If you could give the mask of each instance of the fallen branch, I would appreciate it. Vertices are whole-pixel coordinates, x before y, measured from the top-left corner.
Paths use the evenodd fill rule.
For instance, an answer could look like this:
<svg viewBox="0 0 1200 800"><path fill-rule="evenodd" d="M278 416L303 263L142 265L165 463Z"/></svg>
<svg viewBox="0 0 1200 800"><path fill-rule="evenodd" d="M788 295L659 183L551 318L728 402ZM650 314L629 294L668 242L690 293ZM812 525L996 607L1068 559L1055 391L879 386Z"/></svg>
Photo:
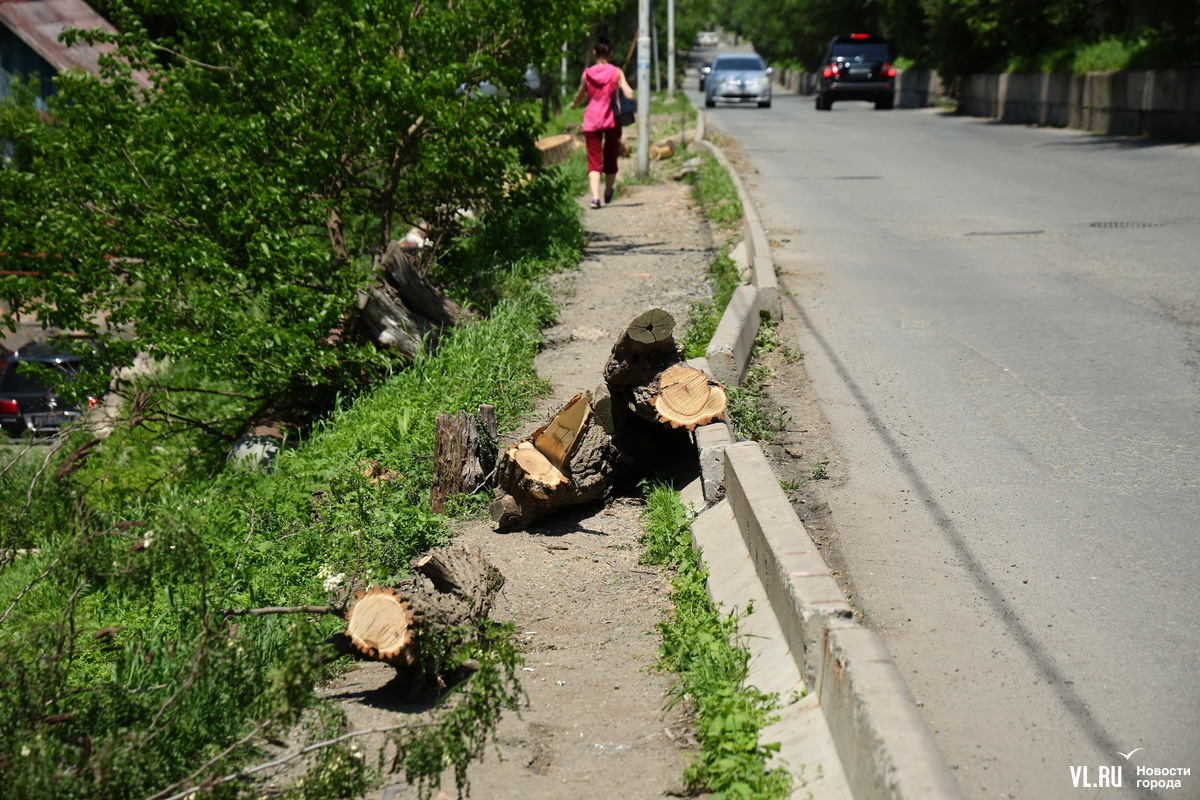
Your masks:
<svg viewBox="0 0 1200 800"><path fill-rule="evenodd" d="M266 770L286 764L312 752L338 744L349 739L368 735L385 733L402 729L415 729L431 727L437 723L429 722L425 723L409 723L362 730L352 731L337 737L310 745L293 754L221 777L208 780L165 798L155 795L147 800L179 800L201 791L207 791L231 781L242 779Z"/></svg>
<svg viewBox="0 0 1200 800"><path fill-rule="evenodd" d="M243 609L227 609L220 612L224 616L257 615L304 613L330 614L338 616L344 616L344 609L328 606L302 605L304 606L279 607L281 606Z"/></svg>

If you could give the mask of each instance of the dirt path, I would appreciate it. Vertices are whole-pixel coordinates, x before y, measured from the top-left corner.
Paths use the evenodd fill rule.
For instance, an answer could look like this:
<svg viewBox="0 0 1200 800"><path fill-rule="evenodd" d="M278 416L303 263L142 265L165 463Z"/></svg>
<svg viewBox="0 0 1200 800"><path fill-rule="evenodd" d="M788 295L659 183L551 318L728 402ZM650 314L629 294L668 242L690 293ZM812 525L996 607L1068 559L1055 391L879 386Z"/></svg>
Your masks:
<svg viewBox="0 0 1200 800"><path fill-rule="evenodd" d="M527 532L496 534L488 521L463 523L459 541L480 547L507 579L492 617L515 622L526 660L521 679L530 704L520 715L507 714L498 728L499 747L470 770L472 796L479 798L657 798L679 785L693 746L685 720L663 710L669 679L653 670L659 643L656 627L668 609L669 586L657 569L638 564L641 501L619 497L608 506L558 514ZM668 179L658 185L622 187L612 206L586 212L589 245L579 271L560 276L556 286L562 313L537 361L539 372L554 384L553 396L542 405L544 411L601 382L603 366L620 331L640 312L660 306L684 322L691 301L710 295L703 279L713 255L710 231L690 201L690 188ZM397 714L384 692L377 691L390 677L390 668L367 664L350 672L326 693L341 698L355 729L389 725ZM389 784L369 796L375 800L408 800L418 795L397 776L388 776ZM453 780L442 788L452 798Z"/></svg>

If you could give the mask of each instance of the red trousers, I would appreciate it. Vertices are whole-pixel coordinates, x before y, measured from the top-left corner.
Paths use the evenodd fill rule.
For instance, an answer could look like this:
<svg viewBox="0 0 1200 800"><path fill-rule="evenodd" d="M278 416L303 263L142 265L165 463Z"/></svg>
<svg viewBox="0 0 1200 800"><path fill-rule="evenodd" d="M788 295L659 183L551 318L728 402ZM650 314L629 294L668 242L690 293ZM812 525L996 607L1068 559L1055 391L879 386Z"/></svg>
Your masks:
<svg viewBox="0 0 1200 800"><path fill-rule="evenodd" d="M620 152L621 126L604 130L585 132L585 138L588 164L587 168L588 172L602 172L606 174L616 174L618 170L617 165Z"/></svg>

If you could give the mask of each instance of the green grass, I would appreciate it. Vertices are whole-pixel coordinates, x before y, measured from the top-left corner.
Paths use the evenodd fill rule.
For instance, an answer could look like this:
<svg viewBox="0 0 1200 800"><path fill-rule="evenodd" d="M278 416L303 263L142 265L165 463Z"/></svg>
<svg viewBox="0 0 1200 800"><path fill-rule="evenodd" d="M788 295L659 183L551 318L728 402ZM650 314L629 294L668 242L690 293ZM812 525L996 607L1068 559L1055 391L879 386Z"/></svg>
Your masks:
<svg viewBox="0 0 1200 800"><path fill-rule="evenodd" d="M742 207L735 184L725 168L708 153L702 153L699 170L688 178L694 188L694 197L704 210L705 216L720 229L728 230L741 220L743 213Z"/></svg>
<svg viewBox="0 0 1200 800"><path fill-rule="evenodd" d="M272 474L224 466L221 449L200 451L204 438L180 432L170 418L149 419L94 446L75 471L53 477L82 439L57 448L8 449L0 478L0 763L4 763L5 792L24 797L147 797L266 760L256 743L269 735L285 735L302 716L321 720L310 735L328 739L346 724L337 707L314 696L312 686L333 667L323 640L344 624L333 615L308 614L225 617L223 608L344 604L353 585L390 582L407 573L410 560L449 538L446 519L429 511L435 416L491 403L505 428L530 411L545 385L532 368L543 330L556 311L540 276L578 261L583 236L570 196L540 186L556 207L541 209L542 227L530 223L528 209L513 209L479 225L501 225L509 239L479 227L476 240L459 248L446 268L471 279L468 261L478 258L496 273L477 285L488 303L478 321L444 334L438 346L383 380L352 390L333 412L277 457ZM470 657L482 665L429 727L396 733L410 782L436 781L445 768L477 755L501 708L515 706L515 659L503 629L481 631L471 650L442 654L447 664ZM310 782L289 794L311 798L352 796L368 777L346 746L322 748ZM160 390L139 400L152 408L182 411L184 401ZM362 462L378 462L393 479L371 483ZM218 404L231 399L213 395L187 402ZM13 556L16 547L38 552Z"/></svg>
<svg viewBox="0 0 1200 800"><path fill-rule="evenodd" d="M747 684L749 653L741 644L737 617L725 613L710 600L706 589L707 574L698 551L692 547L689 519L675 492L666 486L649 488L643 518L645 526L643 562L662 565L674 571L671 617L659 625L662 641L659 664L678 678L671 692L671 704L684 704L694 712L700 750L683 775L689 790L712 792L713 798L743 798L757 800L788 797L793 779L784 767L767 768L767 762L778 752L779 744L761 742L761 730L774 721L779 699Z"/></svg>

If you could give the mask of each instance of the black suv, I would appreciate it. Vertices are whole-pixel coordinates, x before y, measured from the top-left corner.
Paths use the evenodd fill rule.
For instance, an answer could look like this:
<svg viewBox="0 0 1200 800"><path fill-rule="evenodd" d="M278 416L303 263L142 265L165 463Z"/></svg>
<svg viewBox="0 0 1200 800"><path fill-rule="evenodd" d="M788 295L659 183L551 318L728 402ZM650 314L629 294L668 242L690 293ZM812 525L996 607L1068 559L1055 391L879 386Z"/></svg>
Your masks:
<svg viewBox="0 0 1200 800"><path fill-rule="evenodd" d="M851 34L834 37L828 46L823 63L819 89L816 95L816 109L828 111L836 100L860 100L873 101L877 109L892 109L894 104L894 87L896 72L889 42L884 38L868 34Z"/></svg>
<svg viewBox="0 0 1200 800"><path fill-rule="evenodd" d="M79 372L81 357L46 342L35 341L22 346L15 351L6 352L0 347L0 426L9 436L18 437L27 432L38 434L52 433L78 419L83 413L79 407L69 404L52 388L18 368L21 363L37 363L52 367L62 376L62 380L69 380ZM96 404L96 398L89 398L88 407Z"/></svg>

